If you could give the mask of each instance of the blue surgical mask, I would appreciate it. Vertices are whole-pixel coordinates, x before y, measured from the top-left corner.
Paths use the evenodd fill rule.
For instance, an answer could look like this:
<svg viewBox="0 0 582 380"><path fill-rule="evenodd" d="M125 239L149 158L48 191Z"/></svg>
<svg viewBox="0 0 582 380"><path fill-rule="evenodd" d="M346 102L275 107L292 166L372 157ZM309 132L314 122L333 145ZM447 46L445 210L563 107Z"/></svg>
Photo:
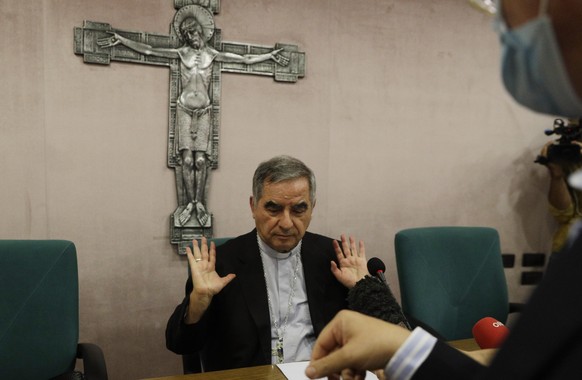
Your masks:
<svg viewBox="0 0 582 380"><path fill-rule="evenodd" d="M546 13L549 0L540 0L540 13L538 17L514 29L509 29L502 17L501 7L499 5L495 24L501 39L502 51L502 60L501 64L502 76L505 87L518 103L535 111L553 115L576 118L582 116L582 101L575 92L566 71L556 39L551 21Z"/></svg>

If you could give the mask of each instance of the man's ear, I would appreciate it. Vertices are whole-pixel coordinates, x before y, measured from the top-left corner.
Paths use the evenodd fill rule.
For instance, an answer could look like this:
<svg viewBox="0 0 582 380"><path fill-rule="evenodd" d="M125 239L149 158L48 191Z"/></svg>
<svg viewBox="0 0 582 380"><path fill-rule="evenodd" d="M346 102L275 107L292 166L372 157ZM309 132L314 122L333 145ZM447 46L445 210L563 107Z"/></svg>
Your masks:
<svg viewBox="0 0 582 380"><path fill-rule="evenodd" d="M253 196L250 196L249 199L249 203L251 211L253 218L254 220L254 212L255 208Z"/></svg>

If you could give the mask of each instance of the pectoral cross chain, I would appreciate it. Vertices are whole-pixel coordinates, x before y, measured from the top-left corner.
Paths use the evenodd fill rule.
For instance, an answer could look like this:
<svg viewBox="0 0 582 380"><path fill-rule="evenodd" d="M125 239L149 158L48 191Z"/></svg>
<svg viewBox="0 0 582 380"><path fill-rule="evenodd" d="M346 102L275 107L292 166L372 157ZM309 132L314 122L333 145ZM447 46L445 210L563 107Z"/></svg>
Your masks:
<svg viewBox="0 0 582 380"><path fill-rule="evenodd" d="M272 356L276 356L277 358L277 363L283 363L284 359L283 350L283 339L280 335L277 341L274 349L272 349Z"/></svg>

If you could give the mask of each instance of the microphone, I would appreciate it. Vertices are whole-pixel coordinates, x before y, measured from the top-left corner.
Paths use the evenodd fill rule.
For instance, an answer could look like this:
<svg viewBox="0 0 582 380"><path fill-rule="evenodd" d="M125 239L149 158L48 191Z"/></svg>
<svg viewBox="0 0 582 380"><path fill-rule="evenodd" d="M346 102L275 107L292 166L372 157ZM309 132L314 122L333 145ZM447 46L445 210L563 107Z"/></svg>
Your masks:
<svg viewBox="0 0 582 380"><path fill-rule="evenodd" d="M387 286L389 285L388 284L384 273L386 269L386 267L382 260L376 257L372 257L367 263L367 268L369 273L376 276Z"/></svg>
<svg viewBox="0 0 582 380"><path fill-rule="evenodd" d="M491 317L486 317L479 320L472 329L473 337L481 349L493 348L497 348L501 346L506 337L509 333L509 329L501 322Z"/></svg>
<svg viewBox="0 0 582 380"><path fill-rule="evenodd" d="M391 291L385 276L386 265L378 257L374 257L368 260L367 267L369 273L379 280L374 280L369 277L370 281L369 288L371 293L377 293L373 296L362 300L362 303L367 303L370 310L374 309L372 313L365 313L389 322L400 325L410 330L412 329L400 306Z"/></svg>

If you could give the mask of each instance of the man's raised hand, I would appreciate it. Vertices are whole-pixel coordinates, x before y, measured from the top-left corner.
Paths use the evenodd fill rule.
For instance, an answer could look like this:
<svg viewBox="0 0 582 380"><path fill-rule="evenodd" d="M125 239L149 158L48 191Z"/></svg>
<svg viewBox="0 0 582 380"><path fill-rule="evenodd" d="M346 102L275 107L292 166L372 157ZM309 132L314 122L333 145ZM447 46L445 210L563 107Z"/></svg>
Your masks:
<svg viewBox="0 0 582 380"><path fill-rule="evenodd" d="M339 265L334 261L331 262L331 270L338 281L348 288L354 287L357 282L368 274L364 242L359 240L359 246L357 246L354 238L350 236L349 239L349 243L345 235L341 234L341 248L338 242L334 239L333 244Z"/></svg>
<svg viewBox="0 0 582 380"><path fill-rule="evenodd" d="M195 323L200 319L210 304L213 296L217 294L231 281L237 276L231 273L221 278L215 270L216 256L215 244L212 241L208 247L206 238L202 236L200 248L197 241L193 240L192 244L193 250L189 247L186 248L187 256L194 288L190 294L190 299L188 312L184 321L189 324Z"/></svg>

